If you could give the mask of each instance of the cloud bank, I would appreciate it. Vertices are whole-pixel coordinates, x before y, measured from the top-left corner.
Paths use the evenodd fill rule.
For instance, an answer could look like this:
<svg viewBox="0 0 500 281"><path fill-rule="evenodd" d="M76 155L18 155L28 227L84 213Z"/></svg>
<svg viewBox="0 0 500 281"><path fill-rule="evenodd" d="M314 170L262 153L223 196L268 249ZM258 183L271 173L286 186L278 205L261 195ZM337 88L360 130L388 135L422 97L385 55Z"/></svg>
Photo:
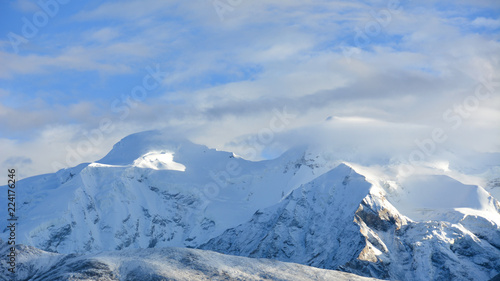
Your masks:
<svg viewBox="0 0 500 281"><path fill-rule="evenodd" d="M18 165L25 176L54 171L57 167L78 164L68 160L68 155L80 149L77 161L94 161L105 155L116 141L131 133L152 129L163 129L209 146L234 151L243 156L249 146L257 150L247 157L255 160L273 157L294 145L305 144L329 147L345 157L355 157L360 161L388 161L396 155L406 159L425 140L432 140L436 130L441 130L447 141L436 143L434 156L450 151L500 152L500 54L499 5L497 1L360 1L194 1L115 1L79 3L53 0L53 6L40 6L34 1L15 1L5 5L9 23L0 28L5 36L0 43L0 161L6 165ZM28 36L27 21L37 29L32 38ZM275 121L284 114L290 117L285 124ZM93 143L90 147L78 147L85 141ZM47 23L42 22L44 12L47 16Z"/></svg>

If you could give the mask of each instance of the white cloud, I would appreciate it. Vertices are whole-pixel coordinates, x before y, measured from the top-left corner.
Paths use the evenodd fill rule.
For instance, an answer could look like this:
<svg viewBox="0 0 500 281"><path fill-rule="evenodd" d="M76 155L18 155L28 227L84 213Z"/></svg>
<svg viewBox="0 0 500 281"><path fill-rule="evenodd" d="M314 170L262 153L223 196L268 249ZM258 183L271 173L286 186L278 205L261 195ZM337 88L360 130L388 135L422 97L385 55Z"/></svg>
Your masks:
<svg viewBox="0 0 500 281"><path fill-rule="evenodd" d="M471 24L474 26L479 27L484 27L490 29L496 29L500 27L500 19L494 19L481 17L477 17L479 18L474 19Z"/></svg>
<svg viewBox="0 0 500 281"><path fill-rule="evenodd" d="M39 54L24 55L8 53L0 51L0 61L2 61L4 66L0 70L0 78L13 78L18 75L31 74L46 74L68 70L85 71L95 71L100 73L117 74L131 73L132 71L130 64L139 59L143 59L152 56L155 52L148 46L138 42L119 42L103 46L94 47L78 46L73 46L66 48L55 56Z"/></svg>
<svg viewBox="0 0 500 281"><path fill-rule="evenodd" d="M88 40L101 42L108 42L112 40L121 35L119 31L115 28L106 27L94 31L94 30L87 33L86 36Z"/></svg>
<svg viewBox="0 0 500 281"><path fill-rule="evenodd" d="M408 3L398 15L393 14L389 25L371 37L368 46L355 46L356 26L363 29L368 22L375 22L372 13L387 7L387 1L360 3L349 1L245 1L228 14L224 21L220 21L209 2L192 3L176 1L161 2L149 0L138 1L107 2L76 14L76 34L49 34L40 37L40 43L52 47L49 53L35 52L18 55L0 52L0 78L8 78L11 84L27 73L40 80L50 76L67 80L66 71L106 73L107 77L120 78L119 74L139 72L135 78L139 82L146 73L143 66L158 63L168 74L161 90L153 92L123 120L107 106L98 106L77 96L77 102L66 105L41 104L37 108L25 107L16 112L5 104L0 107L6 118L0 125L3 130L13 130L7 123L13 123L21 135L36 130L27 143L6 142L5 157L24 156L32 159L32 172L48 172L51 168L43 165L43 160L64 162L68 153L61 149L86 139L82 132L97 128L100 118L109 117L119 129L106 136L106 143L85 157L84 161L96 160L104 155L114 142L129 133L148 129L167 128L199 142L223 149L239 150L248 137L255 138L273 117L273 109L281 110L285 105L296 117L283 132L277 132L271 145L277 152L298 143L310 141L348 149L367 159L386 157L413 149L415 139L427 137L434 127L440 126L449 130L450 143L475 149L498 150L500 138L494 129L499 120L498 99L482 102L458 130L450 130L450 124L443 120L443 112L463 102L465 97L473 94L480 78L500 72L500 44L488 36L470 33L448 15L464 18L468 11L457 3L451 11L437 11L430 4L420 11ZM121 96L126 80L110 79L109 97L103 97L105 103ZM354 46L359 52L347 60L339 46ZM472 24L494 26L490 19L478 18ZM475 142L472 136L481 136L481 141Z"/></svg>

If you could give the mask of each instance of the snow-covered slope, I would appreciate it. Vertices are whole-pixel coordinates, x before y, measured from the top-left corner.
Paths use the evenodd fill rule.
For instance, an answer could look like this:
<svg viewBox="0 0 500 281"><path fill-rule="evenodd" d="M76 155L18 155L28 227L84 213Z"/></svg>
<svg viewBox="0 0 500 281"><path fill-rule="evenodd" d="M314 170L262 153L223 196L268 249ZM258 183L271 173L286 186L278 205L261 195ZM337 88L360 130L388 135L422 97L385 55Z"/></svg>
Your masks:
<svg viewBox="0 0 500 281"><path fill-rule="evenodd" d="M498 238L499 230L498 226L482 218L465 216L455 223L440 221L415 222L400 214L386 198L384 189L371 184L349 167L343 164L294 191L281 202L269 208L257 211L249 222L229 230L200 247L228 254L255 257L262 257L304 264L322 268L338 269L362 275L394 280L488 280L500 271L500 250ZM452 202L443 197L443 208L456 206ZM483 225L469 230L465 228L471 222ZM455 181L445 187L452 188L460 183ZM460 205L465 202L465 198L457 198ZM474 196L470 195L470 201L474 202ZM473 192L478 188L471 188ZM480 206L467 206L473 208Z"/></svg>
<svg viewBox="0 0 500 281"><path fill-rule="evenodd" d="M357 257L359 245L363 244L364 240L359 228L353 220L355 213L364 197L368 195L371 185L347 166L343 164L294 191L281 202L267 209L257 211L249 222L228 230L222 235L201 246L203 248L231 254L256 257L274 258L287 261L291 261L326 268L334 268L344 264Z"/></svg>
<svg viewBox="0 0 500 281"><path fill-rule="evenodd" d="M498 176L499 168L491 165L477 170L478 174L465 174L472 169L445 170L433 166L419 167L413 175L402 176L397 165L390 163L366 166L344 162L328 152L301 147L287 151L277 159L256 162L248 161L228 152L219 151L173 137L164 132L150 131L128 136L121 141L101 160L50 174L24 179L17 183L18 242L48 251L69 254L143 248L178 247L202 248L241 256L279 259L329 269L338 269L368 276L406 280L445 280L450 277L459 280L487 280L500 272L500 204L490 193L495 184L482 187L481 182L489 183ZM7 217L6 209L0 207L0 217ZM5 228L0 236L4 241L9 233ZM0 193L0 201L5 202L6 193Z"/></svg>
<svg viewBox="0 0 500 281"><path fill-rule="evenodd" d="M286 194L301 184L313 178L316 170L303 164L298 151L291 151L274 161L252 162L236 157L231 153L218 151L183 140L176 140L156 130L129 136L116 144L109 154L95 163L81 165L52 174L43 175L19 181L17 190L19 222L17 237L19 242L46 250L65 253L152 247L158 246L195 247L229 228L249 219L256 210L276 203ZM5 209L0 209L0 217L6 217ZM5 194L1 193L0 199L5 200ZM0 237L7 239L5 231Z"/></svg>
<svg viewBox="0 0 500 281"><path fill-rule="evenodd" d="M206 280L312 280L364 281L376 280L338 271L324 270L297 264L287 263L264 259L254 259L225 255L209 251L181 248L165 248L126 250L87 255L69 255L49 253L32 247L22 245L18 247L18 260L20 264L17 275L17 281L64 281L68 280L109 281L157 281L162 280L183 281ZM8 252L5 242L0 248L0 252L3 257ZM8 272L2 259L0 267L1 272ZM9 280L5 273L0 280Z"/></svg>

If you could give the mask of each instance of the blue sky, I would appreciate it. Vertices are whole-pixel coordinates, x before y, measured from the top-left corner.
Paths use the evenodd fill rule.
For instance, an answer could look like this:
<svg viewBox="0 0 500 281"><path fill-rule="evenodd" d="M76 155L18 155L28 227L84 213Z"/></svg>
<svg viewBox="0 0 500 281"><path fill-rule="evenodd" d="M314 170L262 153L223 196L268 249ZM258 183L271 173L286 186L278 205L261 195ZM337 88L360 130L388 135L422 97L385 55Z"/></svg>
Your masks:
<svg viewBox="0 0 500 281"><path fill-rule="evenodd" d="M496 1L397 1L389 0L357 1L248 1L201 0L189 1L98 1L14 0L0 3L0 161L3 166L20 166L24 176L55 171L56 167L78 164L67 160L69 153L88 140L88 132L98 129L103 120L110 120L115 128L103 134L104 138L79 155L80 161L94 161L104 156L116 141L131 133L152 129L163 129L212 147L240 152L251 142L260 152L254 159L271 157L300 142L324 142L336 147L357 146L369 157L372 151L403 154L414 147L414 139L425 138L433 128L454 125L455 107L469 102L481 80L499 81L500 45L500 3ZM462 148L484 152L500 152L500 101L496 85L491 95L463 114L459 128L448 130L450 140L439 149ZM262 141L262 135L276 113L285 109L295 118L284 129L273 133L271 141ZM160 70L161 80L148 80L152 86L140 100L131 95L149 73L147 68ZM453 112L446 120L443 115L450 107ZM48 5L45 11L40 3Z"/></svg>

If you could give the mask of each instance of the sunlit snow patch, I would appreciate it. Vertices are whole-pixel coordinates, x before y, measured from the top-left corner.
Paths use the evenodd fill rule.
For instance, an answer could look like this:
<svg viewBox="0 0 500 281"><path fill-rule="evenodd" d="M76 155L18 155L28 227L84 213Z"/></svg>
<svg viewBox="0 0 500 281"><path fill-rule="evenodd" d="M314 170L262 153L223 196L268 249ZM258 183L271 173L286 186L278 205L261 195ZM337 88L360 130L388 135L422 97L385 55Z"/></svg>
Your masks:
<svg viewBox="0 0 500 281"><path fill-rule="evenodd" d="M141 168L147 168L157 170L168 170L185 171L186 167L182 164L173 161L174 153L165 151L157 151L155 152L150 152L142 156L134 161L133 166Z"/></svg>

